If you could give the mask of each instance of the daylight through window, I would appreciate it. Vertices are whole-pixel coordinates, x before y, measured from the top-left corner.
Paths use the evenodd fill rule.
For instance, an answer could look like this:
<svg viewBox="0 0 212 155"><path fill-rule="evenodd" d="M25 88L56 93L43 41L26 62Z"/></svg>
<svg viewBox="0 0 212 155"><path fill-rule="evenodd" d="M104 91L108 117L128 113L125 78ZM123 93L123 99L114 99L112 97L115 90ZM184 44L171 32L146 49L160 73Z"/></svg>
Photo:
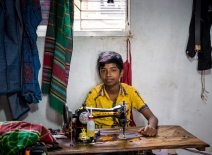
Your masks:
<svg viewBox="0 0 212 155"><path fill-rule="evenodd" d="M74 0L74 35L78 34L80 36L88 35L97 36L107 36L126 35L129 30L129 8L130 0L113 0L109 2L111 0ZM38 28L38 32L37 30L38 35L45 32L47 23L48 23L48 16L50 4L50 0L40 0L42 9L42 15L43 19L41 23Z"/></svg>

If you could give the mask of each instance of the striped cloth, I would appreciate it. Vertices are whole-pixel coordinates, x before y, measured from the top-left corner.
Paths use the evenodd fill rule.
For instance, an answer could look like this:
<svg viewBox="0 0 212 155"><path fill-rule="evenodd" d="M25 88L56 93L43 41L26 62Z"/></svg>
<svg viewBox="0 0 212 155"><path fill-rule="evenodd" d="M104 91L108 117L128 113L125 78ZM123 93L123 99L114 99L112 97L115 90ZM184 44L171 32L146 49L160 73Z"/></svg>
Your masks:
<svg viewBox="0 0 212 155"><path fill-rule="evenodd" d="M28 146L33 145L38 141L48 143L53 143L54 141L53 137L51 135L50 131L43 126L39 124L30 123L26 122L16 121L12 121L14 122L0 122L0 155L15 155L20 151Z"/></svg>
<svg viewBox="0 0 212 155"><path fill-rule="evenodd" d="M58 112L62 114L63 112L63 107L66 102L68 79L73 46L73 25L74 9L73 0L51 0L48 25L45 42L44 58L43 69L42 90L43 94L50 94L50 106Z"/></svg>

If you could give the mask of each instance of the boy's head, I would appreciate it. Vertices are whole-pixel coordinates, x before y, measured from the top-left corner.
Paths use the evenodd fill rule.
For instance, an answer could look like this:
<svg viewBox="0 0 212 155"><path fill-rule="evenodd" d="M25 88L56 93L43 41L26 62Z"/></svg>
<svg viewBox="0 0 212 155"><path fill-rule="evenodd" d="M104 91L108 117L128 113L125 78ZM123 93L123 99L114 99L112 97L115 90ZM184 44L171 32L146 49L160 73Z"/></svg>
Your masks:
<svg viewBox="0 0 212 155"><path fill-rule="evenodd" d="M98 59L97 64L98 68L98 72L100 73L100 69L105 66L105 64L113 63L117 65L117 68L119 68L120 72L123 70L123 61L121 55L115 52L111 51L107 51L105 52L101 52Z"/></svg>

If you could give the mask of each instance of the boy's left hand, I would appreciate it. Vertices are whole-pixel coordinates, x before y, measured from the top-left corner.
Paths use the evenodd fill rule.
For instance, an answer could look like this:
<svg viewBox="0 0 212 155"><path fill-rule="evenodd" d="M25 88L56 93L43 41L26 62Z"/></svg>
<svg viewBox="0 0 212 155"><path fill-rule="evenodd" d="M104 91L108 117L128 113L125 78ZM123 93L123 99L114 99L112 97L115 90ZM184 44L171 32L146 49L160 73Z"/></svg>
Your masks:
<svg viewBox="0 0 212 155"><path fill-rule="evenodd" d="M157 131L157 130L149 125L148 125L144 127L143 127L138 131L141 135L148 136L155 136Z"/></svg>

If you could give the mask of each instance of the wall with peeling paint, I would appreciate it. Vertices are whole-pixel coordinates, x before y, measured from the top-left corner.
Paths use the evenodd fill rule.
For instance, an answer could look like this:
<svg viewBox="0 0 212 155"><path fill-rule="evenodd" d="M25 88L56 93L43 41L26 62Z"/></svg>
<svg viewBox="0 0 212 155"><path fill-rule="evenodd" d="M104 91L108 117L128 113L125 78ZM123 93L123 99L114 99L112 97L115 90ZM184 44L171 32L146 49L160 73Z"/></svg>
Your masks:
<svg viewBox="0 0 212 155"><path fill-rule="evenodd" d="M131 30L133 34L133 39L131 37L133 78L133 86L137 88L141 95L154 113L159 119L159 125L179 125L199 138L212 145L212 111L212 99L211 95L212 91L212 79L211 70L206 71L205 82L206 90L210 93L207 93L207 101L203 101L200 96L202 87L201 82L201 73L197 71L197 57L190 59L185 54L185 49L187 44L189 24L191 16L192 4L192 0L180 0L176 1L166 0L131 0ZM125 60L125 49L126 51L125 37L74 37L74 47L71 65L67 99L69 107L74 110L78 108L83 102L88 91L100 82L96 69L96 60L99 52L109 50L119 52ZM62 124L62 116L57 113L48 106L48 97L44 96L42 101L38 105L31 104L31 111L20 120L33 122L42 124L49 128L61 128ZM7 120L11 120L9 109L6 99L3 95L0 101L0 115L1 121ZM43 60L44 42L44 38L38 38L38 43L41 64ZM146 120L139 114L135 112L137 125L142 125L146 124ZM180 155L193 154L187 151L176 150ZM42 70L40 71L39 80L41 81ZM207 148L208 152L212 153L212 148Z"/></svg>

